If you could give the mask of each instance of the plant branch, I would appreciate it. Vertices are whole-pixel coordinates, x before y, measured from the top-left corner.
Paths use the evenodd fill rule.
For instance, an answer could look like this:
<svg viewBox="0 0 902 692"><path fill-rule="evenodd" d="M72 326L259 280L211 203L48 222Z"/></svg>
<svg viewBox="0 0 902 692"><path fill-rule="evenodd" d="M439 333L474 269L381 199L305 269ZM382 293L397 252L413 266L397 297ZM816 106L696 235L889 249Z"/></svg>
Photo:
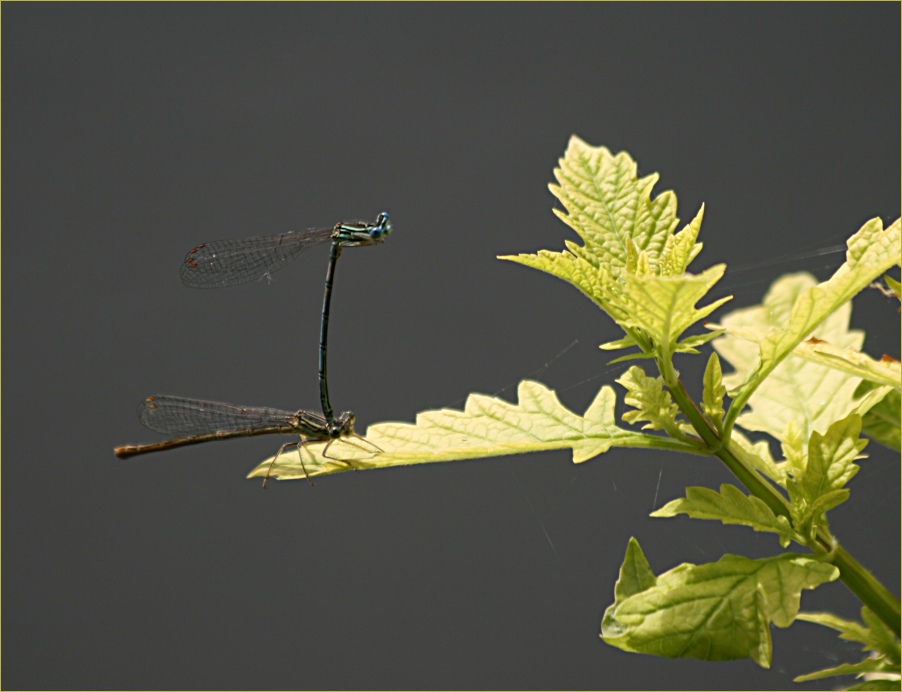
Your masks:
<svg viewBox="0 0 902 692"><path fill-rule="evenodd" d="M749 492L766 503L774 513L791 519L787 501L774 487L746 465L720 437L695 404L684 388L670 362L656 360L669 392L697 433L746 488ZM824 526L817 531L817 541L824 550L824 560L836 566L840 571L841 579L852 592L899 636L902 617L899 600L841 546Z"/></svg>

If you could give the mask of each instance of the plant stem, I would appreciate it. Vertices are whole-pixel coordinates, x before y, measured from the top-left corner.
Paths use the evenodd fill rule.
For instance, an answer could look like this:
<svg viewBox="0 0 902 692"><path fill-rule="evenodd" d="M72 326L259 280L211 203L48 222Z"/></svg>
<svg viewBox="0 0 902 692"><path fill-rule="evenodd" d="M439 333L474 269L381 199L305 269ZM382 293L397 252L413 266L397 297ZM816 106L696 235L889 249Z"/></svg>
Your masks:
<svg viewBox="0 0 902 692"><path fill-rule="evenodd" d="M899 636L900 632L900 604L898 599L892 594L867 570L862 566L841 546L837 545L829 561L840 569L842 580L850 590L888 626Z"/></svg>
<svg viewBox="0 0 902 692"><path fill-rule="evenodd" d="M705 418L686 391L669 361L658 361L659 369L669 392L697 433L709 447L714 455L718 456L745 487L757 497L766 503L775 514L790 517L788 505L784 497L755 471L747 467L723 442L716 431Z"/></svg>
<svg viewBox="0 0 902 692"><path fill-rule="evenodd" d="M775 488L752 469L748 468L738 456L726 445L695 404L683 386L670 362L658 360L659 369L669 392L697 433L711 449L725 464L749 492L766 503L774 513L791 519L787 501ZM818 528L817 541L828 551L824 559L840 569L840 578L853 593L899 636L902 617L899 600L891 593L843 548L838 544L826 528Z"/></svg>

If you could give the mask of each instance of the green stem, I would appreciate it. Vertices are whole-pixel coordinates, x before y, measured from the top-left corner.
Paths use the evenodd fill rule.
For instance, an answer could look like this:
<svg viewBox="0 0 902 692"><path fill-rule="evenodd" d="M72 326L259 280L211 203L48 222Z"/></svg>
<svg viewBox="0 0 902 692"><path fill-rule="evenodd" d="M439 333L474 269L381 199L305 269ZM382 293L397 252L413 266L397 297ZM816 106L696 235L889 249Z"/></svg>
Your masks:
<svg viewBox="0 0 902 692"><path fill-rule="evenodd" d="M766 503L775 514L791 518L787 501L777 489L744 463L722 440L687 393L669 361L657 361L669 392L697 433L710 448L725 464L749 492ZM851 591L899 636L902 618L899 599L892 594L843 548L835 540L826 528L819 528L817 536L818 543L827 551L825 559L840 570L841 579Z"/></svg>
<svg viewBox="0 0 902 692"><path fill-rule="evenodd" d="M717 432L702 414L684 388L671 364L665 361L658 364L669 392L697 433L708 446L725 464L749 491L766 503L775 514L790 517L788 504L782 495L756 472L745 465L733 452L730 448L724 445Z"/></svg>
<svg viewBox="0 0 902 692"><path fill-rule="evenodd" d="M896 636L900 636L900 621L902 617L899 600L891 593L867 570L859 563L841 546L837 545L829 561L840 569L842 580L851 591L889 627L895 632Z"/></svg>

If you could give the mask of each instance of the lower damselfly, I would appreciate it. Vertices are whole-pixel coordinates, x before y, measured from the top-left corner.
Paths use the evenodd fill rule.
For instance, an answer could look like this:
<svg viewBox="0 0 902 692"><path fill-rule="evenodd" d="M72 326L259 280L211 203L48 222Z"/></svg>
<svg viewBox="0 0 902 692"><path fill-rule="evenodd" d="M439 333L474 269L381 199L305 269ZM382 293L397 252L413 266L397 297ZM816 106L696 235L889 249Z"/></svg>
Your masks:
<svg viewBox="0 0 902 692"><path fill-rule="evenodd" d="M185 285L197 288L213 288L237 285L266 278L289 263L308 248L328 242L332 243L326 278L321 323L318 372L323 416L329 425L336 423L328 393L326 367L328 327L331 297L336 265L343 248L381 244L393 229L388 212L381 212L373 223L361 221L336 223L333 227L289 232L283 234L217 241L201 244L189 251L181 267L181 278Z"/></svg>
<svg viewBox="0 0 902 692"><path fill-rule="evenodd" d="M381 450L354 431L354 413L344 412L330 422L318 414L303 410L293 412L269 408L249 407L175 396L148 396L138 407L138 418L146 428L176 437L162 442L115 447L114 452L118 458L122 458L189 445L234 438L271 434L299 435L301 440L283 444L276 453L270 468L285 451L293 447L297 449L305 476L307 471L303 458L303 448L309 444L326 442L321 454L323 458L352 466L347 461L328 455L329 448L339 439L359 449L365 449L347 439L354 436L376 450ZM267 473L264 486L269 477Z"/></svg>

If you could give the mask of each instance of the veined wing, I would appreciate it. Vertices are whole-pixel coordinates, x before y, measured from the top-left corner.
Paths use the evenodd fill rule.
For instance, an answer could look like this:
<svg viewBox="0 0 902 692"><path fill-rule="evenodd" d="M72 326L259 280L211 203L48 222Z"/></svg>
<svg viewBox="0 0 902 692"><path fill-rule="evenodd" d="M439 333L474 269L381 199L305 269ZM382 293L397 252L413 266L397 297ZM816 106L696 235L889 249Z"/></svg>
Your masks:
<svg viewBox="0 0 902 692"><path fill-rule="evenodd" d="M303 231L295 231L274 235L215 241L201 244L188 252L180 270L182 281L186 286L198 288L213 288L237 285L260 279L285 266L303 252L311 247L330 241L333 233L332 227Z"/></svg>
<svg viewBox="0 0 902 692"><path fill-rule="evenodd" d="M138 407L138 417L145 427L170 436L186 436L205 435L218 432L237 432L279 428L287 428L286 432L297 430L300 422L296 413L277 409L239 406L224 403L172 396L148 396ZM306 427L302 422L301 427Z"/></svg>

